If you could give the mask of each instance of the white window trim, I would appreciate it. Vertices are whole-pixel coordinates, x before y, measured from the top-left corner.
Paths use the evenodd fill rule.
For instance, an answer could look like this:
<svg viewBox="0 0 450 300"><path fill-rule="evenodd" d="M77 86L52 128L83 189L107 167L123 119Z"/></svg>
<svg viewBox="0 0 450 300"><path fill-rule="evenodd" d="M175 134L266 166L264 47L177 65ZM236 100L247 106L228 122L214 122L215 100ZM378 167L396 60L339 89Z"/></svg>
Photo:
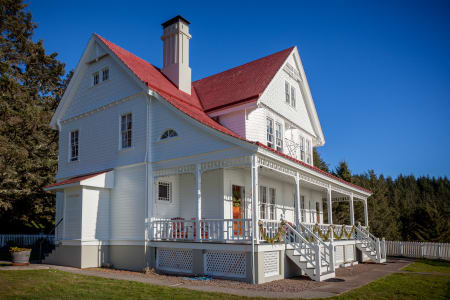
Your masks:
<svg viewBox="0 0 450 300"><path fill-rule="evenodd" d="M70 130L68 136L68 162L71 163L75 163L80 161L80 131L77 127L76 129ZM72 132L76 132L74 131L78 131L78 153L77 160L72 160L72 149L71 138Z"/></svg>
<svg viewBox="0 0 450 300"><path fill-rule="evenodd" d="M285 81L285 88L284 86L285 92L285 103L289 105L290 107L291 105L291 94L290 89L291 91L291 86L289 82L286 79ZM286 89L287 86L287 91Z"/></svg>
<svg viewBox="0 0 450 300"><path fill-rule="evenodd" d="M178 131L173 128L168 128L164 130L163 130L161 134L158 136L157 140L160 141L165 141L178 139L180 136L178 132ZM162 135L169 130L173 130L177 135L172 137L168 136L167 138L162 139Z"/></svg>
<svg viewBox="0 0 450 300"><path fill-rule="evenodd" d="M127 151L134 148L135 145L134 140L134 130L135 126L134 121L133 114L130 110L129 112L121 113L118 118L119 120L119 136L118 147L119 151ZM132 125L131 132L131 145L128 147L123 148L122 145L122 116L126 115L130 114L131 114L131 121Z"/></svg>
<svg viewBox="0 0 450 300"><path fill-rule="evenodd" d="M277 220L277 192L275 187L269 187L268 190L268 194L269 194L267 206L268 206L268 215L269 219L273 220ZM271 203L271 190L275 191L274 192L274 203ZM273 217L272 219L270 215L271 213L271 208L273 208Z"/></svg>
<svg viewBox="0 0 450 300"><path fill-rule="evenodd" d="M274 119L270 117L266 117L266 145L272 148L275 148L275 143L274 126ZM272 146L269 145L269 140L268 138L269 134L268 127L268 123L269 119L271 122L271 127L272 131L270 135L272 136Z"/></svg>
<svg viewBox="0 0 450 300"><path fill-rule="evenodd" d="M275 135L274 142L274 148L279 151L282 152L283 152L283 127L281 122L279 122L275 121L275 127L274 125L275 132L274 137ZM277 125L279 126L280 138L277 137ZM278 139L280 142L280 147L278 147ZM279 148L281 149L278 149Z"/></svg>
<svg viewBox="0 0 450 300"><path fill-rule="evenodd" d="M111 77L111 68L108 66L106 66L102 68L100 72L101 74L101 82L109 81ZM105 70L108 69L108 77L105 81L103 78L103 74L104 70Z"/></svg>

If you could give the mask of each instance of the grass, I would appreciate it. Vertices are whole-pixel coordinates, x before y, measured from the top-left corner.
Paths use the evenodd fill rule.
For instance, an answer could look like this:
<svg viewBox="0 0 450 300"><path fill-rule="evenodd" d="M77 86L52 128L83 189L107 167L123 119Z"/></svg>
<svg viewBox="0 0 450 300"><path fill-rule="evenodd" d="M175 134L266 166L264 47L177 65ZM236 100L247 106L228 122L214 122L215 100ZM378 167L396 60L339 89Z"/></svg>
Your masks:
<svg viewBox="0 0 450 300"><path fill-rule="evenodd" d="M418 272L431 272L446 273L450 274L450 261L437 260L433 260L423 259L425 260L420 260L414 263L409 265L402 269L403 271Z"/></svg>
<svg viewBox="0 0 450 300"><path fill-rule="evenodd" d="M133 299L257 299L229 295L220 293L200 292L187 289L171 287L165 287L130 281L108 279L90 276L80 275L54 270L35 270L31 271L0 271L0 299ZM445 276L397 273L379 279L369 284L332 299L346 300L351 299L450 299L450 276Z"/></svg>

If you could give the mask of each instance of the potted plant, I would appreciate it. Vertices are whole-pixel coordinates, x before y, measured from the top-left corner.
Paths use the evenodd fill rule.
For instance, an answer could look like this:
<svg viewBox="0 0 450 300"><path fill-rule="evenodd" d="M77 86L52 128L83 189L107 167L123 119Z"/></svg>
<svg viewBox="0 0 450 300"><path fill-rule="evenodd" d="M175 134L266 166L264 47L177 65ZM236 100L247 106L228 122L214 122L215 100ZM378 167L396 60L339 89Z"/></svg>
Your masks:
<svg viewBox="0 0 450 300"><path fill-rule="evenodd" d="M28 265L30 257L31 249L27 248L11 247L9 251L10 251L12 258L13 265Z"/></svg>

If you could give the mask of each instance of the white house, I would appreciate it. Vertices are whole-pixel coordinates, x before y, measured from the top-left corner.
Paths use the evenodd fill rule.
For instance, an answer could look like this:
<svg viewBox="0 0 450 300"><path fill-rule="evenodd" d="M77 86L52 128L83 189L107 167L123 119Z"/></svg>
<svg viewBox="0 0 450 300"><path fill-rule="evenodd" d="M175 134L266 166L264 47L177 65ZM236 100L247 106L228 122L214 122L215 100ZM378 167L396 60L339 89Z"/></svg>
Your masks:
<svg viewBox="0 0 450 300"><path fill-rule="evenodd" d="M189 22L180 15L162 24L163 68L160 69L96 34L91 37L65 93L51 122L51 126L59 131L59 163L56 183L45 188L56 193L56 232L58 247L46 258L46 262L83 268L110 265L120 269L141 270L148 266L167 273L201 274L260 283L304 273L316 281L336 276L334 269L368 259L378 262L385 261L384 243L368 232L367 199L371 192L318 169L313 165L312 148L324 145L325 140L297 47L290 48L192 83L189 62ZM332 206L335 201L350 201L349 224L332 226ZM354 225L353 201L363 201L365 209L365 226ZM326 206L328 224L324 224L324 206Z"/></svg>

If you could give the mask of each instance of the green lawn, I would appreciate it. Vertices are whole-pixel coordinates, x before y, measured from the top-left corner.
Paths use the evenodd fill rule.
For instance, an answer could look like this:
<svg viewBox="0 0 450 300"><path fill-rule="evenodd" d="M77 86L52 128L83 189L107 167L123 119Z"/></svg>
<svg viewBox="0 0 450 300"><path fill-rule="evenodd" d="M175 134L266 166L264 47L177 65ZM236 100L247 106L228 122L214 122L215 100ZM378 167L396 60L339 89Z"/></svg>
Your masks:
<svg viewBox="0 0 450 300"><path fill-rule="evenodd" d="M434 260L423 259L425 260L420 260L402 269L402 270L406 271L417 272L433 272L446 273L450 274L450 261Z"/></svg>
<svg viewBox="0 0 450 300"><path fill-rule="evenodd" d="M32 271L0 271L0 299L132 299L251 299L247 298L216 293L208 293L193 291L187 289L171 287L164 287L129 281L107 279L73 274L55 270L36 270ZM365 286L332 299L450 299L450 277L444 276L409 274L393 274L377 280Z"/></svg>

